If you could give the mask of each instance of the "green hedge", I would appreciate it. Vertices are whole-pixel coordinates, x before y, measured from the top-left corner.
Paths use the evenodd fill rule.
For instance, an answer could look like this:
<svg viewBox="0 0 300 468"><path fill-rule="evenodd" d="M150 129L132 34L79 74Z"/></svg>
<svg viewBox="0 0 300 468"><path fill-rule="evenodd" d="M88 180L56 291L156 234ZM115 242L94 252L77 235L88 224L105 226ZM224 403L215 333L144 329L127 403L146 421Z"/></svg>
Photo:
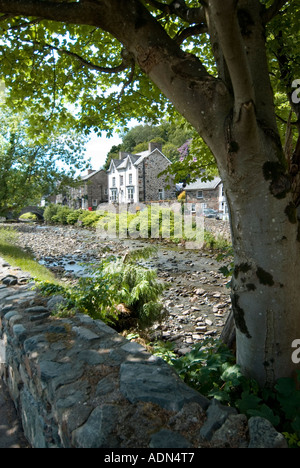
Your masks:
<svg viewBox="0 0 300 468"><path fill-rule="evenodd" d="M159 238L169 239L171 241L177 243L183 239L188 241L195 240L197 226L195 220L190 227L187 223L183 229L181 216L179 216L170 209L157 206L151 206L146 210L131 214L126 212L124 213L116 214L98 210L94 211L79 209L75 210L66 206L51 204L45 208L44 215L45 221L50 224L69 225L75 225L90 228L97 228L101 231L116 234L122 237ZM228 242L221 237L215 238L210 232L204 231L204 241L205 247L215 250L223 250L229 247Z"/></svg>

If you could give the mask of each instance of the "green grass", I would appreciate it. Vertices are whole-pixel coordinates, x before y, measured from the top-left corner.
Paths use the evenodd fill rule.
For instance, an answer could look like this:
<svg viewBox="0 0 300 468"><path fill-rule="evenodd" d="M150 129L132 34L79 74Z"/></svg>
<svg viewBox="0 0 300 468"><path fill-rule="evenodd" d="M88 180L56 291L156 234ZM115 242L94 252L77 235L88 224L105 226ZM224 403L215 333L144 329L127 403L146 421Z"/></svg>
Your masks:
<svg viewBox="0 0 300 468"><path fill-rule="evenodd" d="M30 273L30 274L34 279L42 281L50 281L53 283L59 283L59 282L52 272L42 265L39 264L30 253L25 251L16 245L15 244L18 237L18 233L14 229L10 228L0 228L0 256L8 263L13 267L19 267L22 271Z"/></svg>

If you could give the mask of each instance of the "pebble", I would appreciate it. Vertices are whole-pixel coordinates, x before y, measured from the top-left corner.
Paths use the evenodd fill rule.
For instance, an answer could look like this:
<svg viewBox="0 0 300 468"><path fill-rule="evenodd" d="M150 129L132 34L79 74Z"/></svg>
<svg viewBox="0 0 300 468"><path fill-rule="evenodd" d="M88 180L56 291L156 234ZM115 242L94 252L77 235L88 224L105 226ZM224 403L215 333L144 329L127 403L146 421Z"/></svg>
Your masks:
<svg viewBox="0 0 300 468"><path fill-rule="evenodd" d="M190 344L198 342L210 334L219 335L223 329L220 325L217 330L214 326L214 320L219 317L225 320L230 308L230 301L229 292L225 285L224 278L218 271L221 266L209 252L193 252L183 249L180 245L174 248L163 245L158 245L158 253L145 264L151 268L157 268L158 276L168 286L163 295L163 302L168 314L162 325L166 328L161 336L164 340L176 342L175 352L180 354L182 349L186 348L186 336ZM83 261L87 262L99 258L104 258L111 254L123 254L127 249L148 246L150 244L137 240L99 240L93 231L73 228L68 226L62 227L27 225L19 225L20 234L18 243L22 247L30 248L34 253L37 259L47 265L65 281L74 280L74 276L79 270L78 264ZM182 335L178 337L178 328L182 331ZM193 332L195 338L191 335L185 335L189 332Z"/></svg>

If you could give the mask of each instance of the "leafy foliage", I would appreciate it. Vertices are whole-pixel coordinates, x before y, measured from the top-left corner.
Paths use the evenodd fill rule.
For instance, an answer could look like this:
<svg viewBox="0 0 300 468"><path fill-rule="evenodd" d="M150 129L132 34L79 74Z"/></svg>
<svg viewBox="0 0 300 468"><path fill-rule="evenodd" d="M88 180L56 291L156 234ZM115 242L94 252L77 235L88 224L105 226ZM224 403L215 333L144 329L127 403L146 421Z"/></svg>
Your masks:
<svg viewBox="0 0 300 468"><path fill-rule="evenodd" d="M74 176L76 171L88 165L82 150L84 139L70 130L68 135L64 135L62 128L48 135L44 131L34 136L30 135L31 129L27 114L15 114L0 109L0 177L1 181L0 190L0 213L5 214L9 211L20 210L27 205L38 204L42 197L54 192L59 184L61 191L65 185L72 185Z"/></svg>
<svg viewBox="0 0 300 468"><path fill-rule="evenodd" d="M157 280L156 272L138 264L137 260L146 259L155 252L153 248L148 248L127 253L124 258L117 257L113 255L102 261L97 265L91 265L88 274L80 279L74 288L59 289L54 285L48 283L38 285L44 294L62 293L67 299L67 310L76 309L89 315L94 319L100 319L118 329L128 325L143 328L150 326L153 322L162 319L163 306L159 299L165 286ZM122 308L117 307L122 304L126 311L127 317L122 316Z"/></svg>
<svg viewBox="0 0 300 468"><path fill-rule="evenodd" d="M195 346L191 352L182 357L170 359L168 355L166 360L172 364L180 377L189 385L207 397L218 399L222 403L235 407L248 417L255 416L260 416L268 420L281 432L285 434L291 445L297 446L300 438L300 371L298 371L296 381L291 378L280 378L273 389L261 389L255 380L247 378L242 374L233 354L223 343L209 338L205 340L200 344Z"/></svg>

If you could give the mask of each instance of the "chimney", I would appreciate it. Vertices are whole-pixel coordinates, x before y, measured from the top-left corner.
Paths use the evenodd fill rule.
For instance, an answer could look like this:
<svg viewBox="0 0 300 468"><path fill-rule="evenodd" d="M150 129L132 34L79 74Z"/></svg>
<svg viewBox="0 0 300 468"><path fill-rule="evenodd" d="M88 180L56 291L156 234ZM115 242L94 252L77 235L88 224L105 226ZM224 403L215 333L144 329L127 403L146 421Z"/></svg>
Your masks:
<svg viewBox="0 0 300 468"><path fill-rule="evenodd" d="M149 152L151 152L155 150L155 149L159 149L157 150L162 151L162 143L156 142L149 142L148 146Z"/></svg>
<svg viewBox="0 0 300 468"><path fill-rule="evenodd" d="M128 155L130 153L119 151L119 160L121 160L125 159Z"/></svg>

